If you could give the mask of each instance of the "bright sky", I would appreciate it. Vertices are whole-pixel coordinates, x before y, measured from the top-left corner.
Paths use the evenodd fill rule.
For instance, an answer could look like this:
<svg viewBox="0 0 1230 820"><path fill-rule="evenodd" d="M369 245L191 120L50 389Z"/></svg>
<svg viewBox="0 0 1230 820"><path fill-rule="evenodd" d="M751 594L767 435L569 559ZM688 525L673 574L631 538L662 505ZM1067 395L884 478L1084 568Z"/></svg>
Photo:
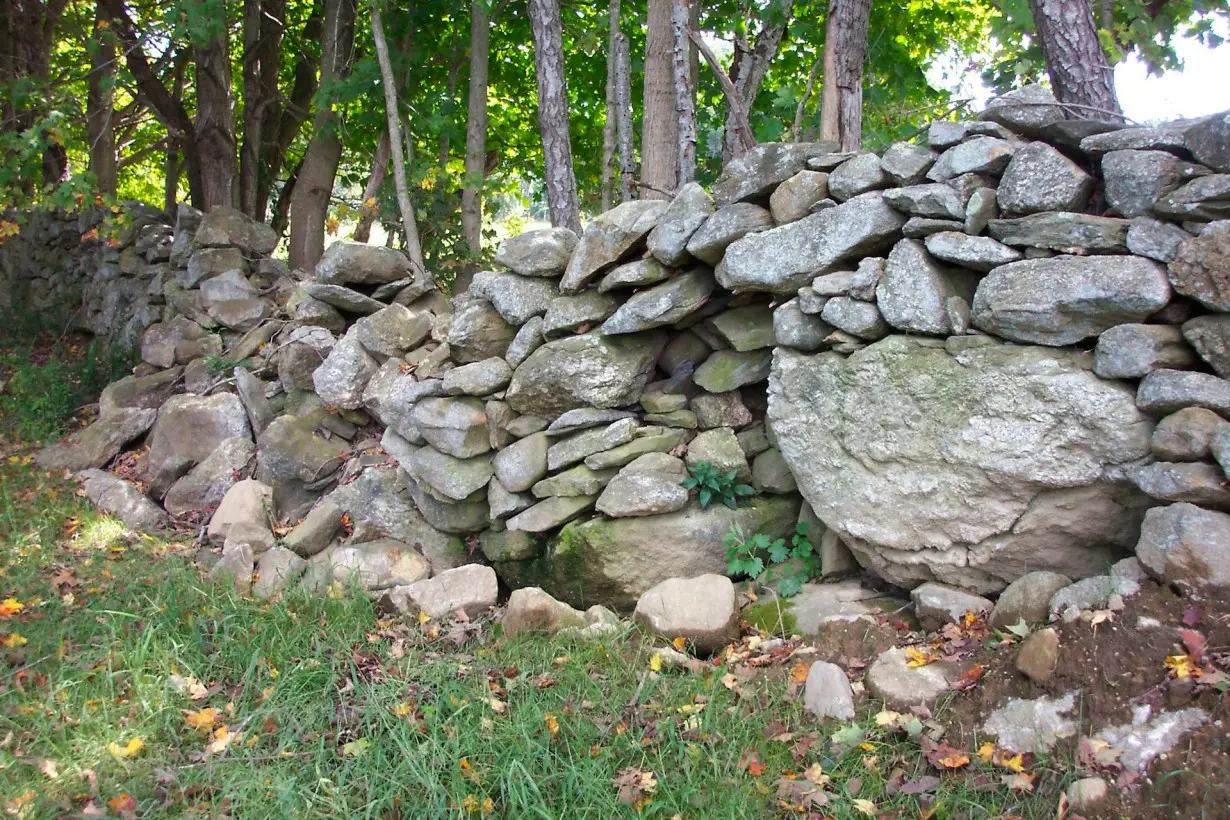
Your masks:
<svg viewBox="0 0 1230 820"><path fill-rule="evenodd" d="M1117 67L1115 73L1118 96L1126 116L1138 122L1145 123L1195 117L1230 110L1230 42L1212 50L1191 39L1176 39L1176 51L1184 65L1182 70L1169 72L1160 76L1148 76L1144 64L1133 57ZM981 83L977 73L964 71L965 61L953 59L940 59L932 66L931 79L936 85L954 87L961 95L972 97L974 110L980 110L992 93ZM1223 22L1217 26L1218 34L1230 40L1230 26Z"/></svg>

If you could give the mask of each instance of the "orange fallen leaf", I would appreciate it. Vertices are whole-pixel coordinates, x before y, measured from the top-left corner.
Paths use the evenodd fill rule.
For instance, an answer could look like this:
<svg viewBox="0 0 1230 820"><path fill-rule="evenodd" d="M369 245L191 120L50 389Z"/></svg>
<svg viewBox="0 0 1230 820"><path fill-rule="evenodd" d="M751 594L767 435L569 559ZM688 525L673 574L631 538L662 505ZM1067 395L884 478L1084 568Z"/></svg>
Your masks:
<svg viewBox="0 0 1230 820"><path fill-rule="evenodd" d="M114 813L121 815L135 813L137 809L137 805L135 800L129 793L123 792L106 802Z"/></svg>
<svg viewBox="0 0 1230 820"><path fill-rule="evenodd" d="M801 684L806 682L812 664L805 662L800 662L791 667L790 672L790 679L792 683Z"/></svg>
<svg viewBox="0 0 1230 820"><path fill-rule="evenodd" d="M14 598L8 598L0 602L0 617L10 617L21 612L25 609L25 604Z"/></svg>
<svg viewBox="0 0 1230 820"><path fill-rule="evenodd" d="M935 662L939 659L939 655L933 652L925 652L916 647L906 647L907 662L907 666L911 668L917 668L925 666Z"/></svg>

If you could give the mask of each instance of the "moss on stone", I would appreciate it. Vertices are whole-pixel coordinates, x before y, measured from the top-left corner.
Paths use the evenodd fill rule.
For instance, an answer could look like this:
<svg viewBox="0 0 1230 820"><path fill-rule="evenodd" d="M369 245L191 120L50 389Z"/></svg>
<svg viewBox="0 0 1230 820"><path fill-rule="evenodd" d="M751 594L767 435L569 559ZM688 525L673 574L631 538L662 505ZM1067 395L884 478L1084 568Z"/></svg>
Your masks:
<svg viewBox="0 0 1230 820"><path fill-rule="evenodd" d="M791 601L778 599L771 599L758 602L744 609L740 616L743 621L767 634L782 637L787 637L797 633L797 618L791 611L793 605Z"/></svg>

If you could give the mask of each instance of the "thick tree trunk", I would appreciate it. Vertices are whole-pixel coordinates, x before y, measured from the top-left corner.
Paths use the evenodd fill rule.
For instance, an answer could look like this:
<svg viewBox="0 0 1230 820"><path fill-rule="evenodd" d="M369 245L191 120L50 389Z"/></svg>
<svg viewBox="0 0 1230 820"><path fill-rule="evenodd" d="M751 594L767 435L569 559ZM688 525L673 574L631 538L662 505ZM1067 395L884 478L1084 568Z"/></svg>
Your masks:
<svg viewBox="0 0 1230 820"><path fill-rule="evenodd" d="M197 142L196 128L181 101L164 87L154 72L142 47L143 37L138 34L128 14L124 0L97 0L112 22L119 42L122 46L126 64L133 76L141 93L153 109L157 117L166 129L171 140L179 142L188 178L191 204L200 210L208 207L206 203L201 160Z"/></svg>
<svg viewBox="0 0 1230 820"><path fill-rule="evenodd" d="M0 82L27 80L35 84L32 99L38 98L38 85L47 80L57 27L69 0L0 0ZM42 184L49 185L67 178L68 164L67 151L61 142L51 140L44 149L42 160ZM20 132L34 125L44 113L35 108L22 108L14 101L5 98L1 102L3 115L0 130ZM25 193L33 194L36 186L33 178L22 180Z"/></svg>
<svg viewBox="0 0 1230 820"><path fill-rule="evenodd" d="M486 0L472 0L471 7L470 71L468 95L464 186L462 192L462 229L469 253L474 257L480 257L482 250L482 215L483 193L486 159L486 140L488 125L487 96L488 92L490 23L485 6Z"/></svg>
<svg viewBox="0 0 1230 820"><path fill-rule="evenodd" d="M257 201L261 190L260 177L268 173L261 164L261 155L267 132L277 122L280 103L278 83L279 58L284 27L285 0L244 0L243 37L244 42L243 65L244 108L243 115L243 142L240 155L240 209L254 218L264 214L265 206Z"/></svg>
<svg viewBox="0 0 1230 820"><path fill-rule="evenodd" d="M379 0L372 0L372 30L380 68L385 100L387 123L397 197L402 218L406 253L418 276L427 276L412 203L409 196L405 170L405 158L402 152L402 135L395 81L378 6Z"/></svg>
<svg viewBox="0 0 1230 820"><path fill-rule="evenodd" d="M292 269L313 271L323 252L325 221L342 149L337 127L337 117L329 101L322 101L313 121L313 136L307 147L290 201L290 236L288 248L288 261ZM335 80L348 76L352 67L355 21L355 0L326 0L320 76L321 86L331 86Z"/></svg>
<svg viewBox="0 0 1230 820"><path fill-rule="evenodd" d="M1089 0L1028 0L1039 40L1056 98L1062 103L1072 106L1076 117L1109 119L1122 122L1122 113L1114 86L1113 68L1100 44Z"/></svg>
<svg viewBox="0 0 1230 820"><path fill-rule="evenodd" d="M87 126L89 145L89 169L95 176L99 194L114 198L117 187L117 163L114 121L114 93L116 57L115 37L104 12L100 7L96 12L94 35L91 45L91 69L88 79Z"/></svg>
<svg viewBox="0 0 1230 820"><path fill-rule="evenodd" d="M772 62L786 34L793 9L793 0L774 0L761 20L754 47L748 51L745 43L737 44L735 59L732 64L731 78L745 112L752 111L755 101ZM725 162L740 154L739 142L736 138L738 125L735 112L728 106L723 143L723 158Z"/></svg>
<svg viewBox="0 0 1230 820"><path fill-rule="evenodd" d="M616 84L618 39L620 33L620 0L610 0L608 12L608 34L607 67L605 94L605 116L603 134L603 145L601 187L601 208L604 212L613 206L613 181L615 169L617 102Z"/></svg>
<svg viewBox="0 0 1230 820"><path fill-rule="evenodd" d="M869 19L871 0L830 0L826 28L824 56L824 76L822 92L821 139L837 142L841 151L857 151L861 142L862 104L864 66L867 49Z"/></svg>
<svg viewBox="0 0 1230 820"><path fill-rule="evenodd" d="M695 179L697 131L696 127L695 90L690 62L691 44L688 34L689 26L689 10L687 0L673 0L671 10L671 21L673 45L673 74L677 122L677 171L676 190Z"/></svg>
<svg viewBox="0 0 1230 820"><path fill-rule="evenodd" d="M311 102L316 92L318 60L311 54L302 51L294 67L292 89L289 98L283 106L280 99L272 121L265 129L257 187L255 219L264 222L275 183L282 170L286 152L310 112ZM315 7L304 25L301 37L303 42L317 42L321 39L322 19ZM284 228L286 209L289 205L289 192L285 186L279 198L286 198L286 207L281 208L283 215L282 224ZM289 175L287 184L294 177Z"/></svg>
<svg viewBox="0 0 1230 820"><path fill-rule="evenodd" d="M371 228L380 212L377 199L380 188L383 184L390 163L391 151L389 137L387 131L383 131L380 136L372 167L372 171L364 191L360 218L357 223L353 236L354 242L369 243Z"/></svg>
<svg viewBox="0 0 1230 820"><path fill-rule="evenodd" d="M544 151L546 188L552 226L567 227L580 234L579 204L571 149L565 61L562 43L562 26L558 0L529 0L530 23L534 45L540 128Z"/></svg>
<svg viewBox="0 0 1230 820"><path fill-rule="evenodd" d="M238 167L234 126L234 99L232 91L228 33L224 30L210 39L194 44L196 71L197 113L195 122L197 146L200 158L205 210L220 206L234 207L237 203L238 191Z"/></svg>
<svg viewBox="0 0 1230 820"><path fill-rule="evenodd" d="M641 170L639 199L658 199L669 198L674 190L678 176L677 161L678 124L673 78L673 55L674 47L671 24L671 11L673 0L648 0L644 65L643 107L641 137Z"/></svg>
<svg viewBox="0 0 1230 820"><path fill-rule="evenodd" d="M630 73L630 46L628 37L621 32L617 36L615 45L616 49L615 108L617 140L619 160L620 198L621 203L632 200L636 176L636 161L631 100Z"/></svg>

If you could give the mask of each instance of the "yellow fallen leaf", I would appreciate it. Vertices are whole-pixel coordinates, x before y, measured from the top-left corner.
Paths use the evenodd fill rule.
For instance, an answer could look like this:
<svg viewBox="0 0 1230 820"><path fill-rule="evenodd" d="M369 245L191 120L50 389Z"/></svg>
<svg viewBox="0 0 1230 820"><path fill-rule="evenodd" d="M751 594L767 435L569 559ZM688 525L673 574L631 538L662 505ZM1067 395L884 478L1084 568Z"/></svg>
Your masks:
<svg viewBox="0 0 1230 820"><path fill-rule="evenodd" d="M885 710L875 714L875 720L877 727L883 727L892 725L898 722L902 716L899 712L889 710Z"/></svg>
<svg viewBox="0 0 1230 820"><path fill-rule="evenodd" d="M413 710L413 708L409 702L403 702L394 706L392 710L395 716L400 717L405 717L411 714Z"/></svg>
<svg viewBox="0 0 1230 820"><path fill-rule="evenodd" d="M662 668L662 659L660 653L654 653L650 659L650 669L654 672L660 672Z"/></svg>
<svg viewBox="0 0 1230 820"><path fill-rule="evenodd" d="M907 659L907 666L911 668L919 668L933 663L940 658L937 654L930 652L924 652L916 647L907 647L906 651Z"/></svg>
<svg viewBox="0 0 1230 820"><path fill-rule="evenodd" d="M360 757L367 753L370 746L370 741L365 738L360 738L342 745L342 753L344 757L352 759Z"/></svg>
<svg viewBox="0 0 1230 820"><path fill-rule="evenodd" d="M137 756L141 751L145 744L143 739L135 736L122 746L114 741L108 744L108 751L114 756L119 759L131 759Z"/></svg>
<svg viewBox="0 0 1230 820"><path fill-rule="evenodd" d="M2 640L4 646L11 649L26 645L28 643L28 639L18 633L14 632L4 637Z"/></svg>
<svg viewBox="0 0 1230 820"><path fill-rule="evenodd" d="M1201 675L1201 670L1192 661L1189 655L1174 655L1165 658L1165 666L1170 669L1176 678L1180 678L1195 677Z"/></svg>
<svg viewBox="0 0 1230 820"><path fill-rule="evenodd" d="M432 619L426 612L420 611L417 616L418 622L422 625L429 623Z"/></svg>
<svg viewBox="0 0 1230 820"><path fill-rule="evenodd" d="M1018 754L1010 757L1006 756L1002 756L995 762L1000 766L1018 774L1023 773L1025 769L1024 762L1022 754Z"/></svg>
<svg viewBox="0 0 1230 820"><path fill-rule="evenodd" d="M556 715L552 713L545 713L543 717L545 726L548 730L550 738L553 740L557 738L560 731L560 727Z"/></svg>
<svg viewBox="0 0 1230 820"><path fill-rule="evenodd" d="M871 817L875 817L879 814L875 805L872 801L865 799L855 799L851 802L857 810L861 813Z"/></svg>
<svg viewBox="0 0 1230 820"><path fill-rule="evenodd" d="M488 702L492 712L499 715L503 715L507 714L508 708L508 703L497 698L492 697L488 701Z"/></svg>
<svg viewBox="0 0 1230 820"><path fill-rule="evenodd" d="M19 613L25 609L25 604L14 598L8 598L0 602L0 617L9 617Z"/></svg>
<svg viewBox="0 0 1230 820"><path fill-rule="evenodd" d="M801 684L806 682L812 664L805 662L800 662L791 667L790 672L790 679L792 683Z"/></svg>
<svg viewBox="0 0 1230 820"><path fill-rule="evenodd" d="M209 732L217 721L219 715L217 710L212 707L208 707L195 712L185 710L185 723L190 727L205 733Z"/></svg>
<svg viewBox="0 0 1230 820"><path fill-rule="evenodd" d="M981 762L988 763L992 761L996 751L996 747L994 743L990 742L984 742L980 747L977 754Z"/></svg>
<svg viewBox="0 0 1230 820"><path fill-rule="evenodd" d="M958 752L954 752L943 757L938 760L939 766L946 769L959 769L969 764L970 758L968 754Z"/></svg>

